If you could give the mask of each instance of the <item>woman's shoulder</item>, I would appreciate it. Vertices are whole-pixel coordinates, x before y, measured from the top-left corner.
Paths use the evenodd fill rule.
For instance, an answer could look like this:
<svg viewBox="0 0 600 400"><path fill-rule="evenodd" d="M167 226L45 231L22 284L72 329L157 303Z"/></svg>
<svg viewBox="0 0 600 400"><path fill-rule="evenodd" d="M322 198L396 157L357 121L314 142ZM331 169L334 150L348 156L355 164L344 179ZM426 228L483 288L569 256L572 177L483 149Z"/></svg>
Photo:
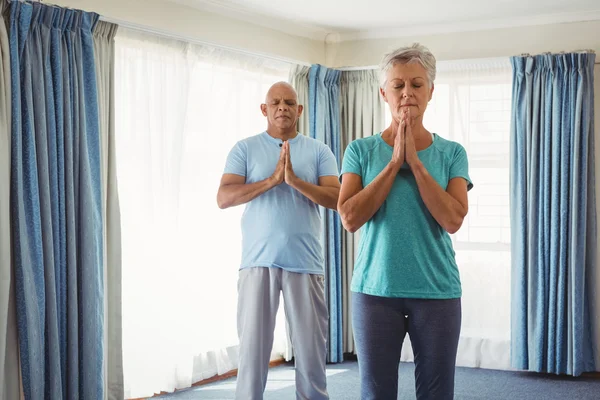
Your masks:
<svg viewBox="0 0 600 400"><path fill-rule="evenodd" d="M464 146L458 142L444 138L435 132L435 139L433 144L437 150L443 153L449 155L453 155L458 151L460 152L465 150Z"/></svg>
<svg viewBox="0 0 600 400"><path fill-rule="evenodd" d="M353 140L347 147L351 149L358 153L363 153L368 152L380 144L379 132L370 136Z"/></svg>

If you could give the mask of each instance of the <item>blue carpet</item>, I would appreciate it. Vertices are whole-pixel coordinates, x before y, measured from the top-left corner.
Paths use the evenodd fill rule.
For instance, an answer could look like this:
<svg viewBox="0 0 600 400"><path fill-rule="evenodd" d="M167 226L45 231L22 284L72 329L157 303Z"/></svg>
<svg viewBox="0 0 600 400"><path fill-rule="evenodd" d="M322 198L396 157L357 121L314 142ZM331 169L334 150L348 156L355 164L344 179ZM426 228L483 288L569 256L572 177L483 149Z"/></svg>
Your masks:
<svg viewBox="0 0 600 400"><path fill-rule="evenodd" d="M575 378L571 377L539 374L535 373L465 368L457 368L455 383L455 400L498 400L502 399L519 400L600 400L600 379L588 377ZM328 366L328 389L331 400L360 400L360 388L357 362L352 361ZM157 397L161 400L189 400L196 399L219 400L234 400L235 384L235 377L222 381ZM270 369L264 400L295 400L294 369L290 363ZM399 380L400 389L398 399L405 400L415 399L414 388L414 365L410 363L402 363L400 367Z"/></svg>

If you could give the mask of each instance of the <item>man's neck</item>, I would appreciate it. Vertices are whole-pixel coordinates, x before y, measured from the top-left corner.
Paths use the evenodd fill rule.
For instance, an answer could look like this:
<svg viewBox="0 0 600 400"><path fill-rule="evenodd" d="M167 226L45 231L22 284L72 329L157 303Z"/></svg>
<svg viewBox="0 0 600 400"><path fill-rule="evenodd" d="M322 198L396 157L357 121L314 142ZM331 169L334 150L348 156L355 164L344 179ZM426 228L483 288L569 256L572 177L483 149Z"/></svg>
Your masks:
<svg viewBox="0 0 600 400"><path fill-rule="evenodd" d="M266 132L272 137L278 139L285 141L292 139L294 139L298 134L298 133L295 128L291 130L285 130L285 131L274 128L268 128Z"/></svg>

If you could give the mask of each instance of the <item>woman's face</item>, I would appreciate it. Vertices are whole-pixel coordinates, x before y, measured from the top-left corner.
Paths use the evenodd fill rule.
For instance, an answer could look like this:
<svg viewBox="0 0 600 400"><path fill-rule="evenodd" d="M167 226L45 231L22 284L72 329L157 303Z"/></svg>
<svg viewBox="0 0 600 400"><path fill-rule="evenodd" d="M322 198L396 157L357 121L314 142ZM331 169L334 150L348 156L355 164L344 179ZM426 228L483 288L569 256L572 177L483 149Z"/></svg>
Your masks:
<svg viewBox="0 0 600 400"><path fill-rule="evenodd" d="M388 71L386 76L387 80L384 88L380 90L382 95L389 106L393 119L397 122L399 122L404 109L410 109L410 113L411 119L422 119L423 115L432 96L433 90L433 85L430 85L426 71L419 62L412 62L407 64L396 64Z"/></svg>

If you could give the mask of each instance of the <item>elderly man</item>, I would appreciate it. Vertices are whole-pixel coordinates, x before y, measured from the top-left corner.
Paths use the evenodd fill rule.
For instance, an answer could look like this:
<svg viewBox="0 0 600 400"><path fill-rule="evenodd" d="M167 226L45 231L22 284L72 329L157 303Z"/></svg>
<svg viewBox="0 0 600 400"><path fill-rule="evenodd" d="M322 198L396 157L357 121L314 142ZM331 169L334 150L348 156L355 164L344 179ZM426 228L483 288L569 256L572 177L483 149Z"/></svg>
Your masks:
<svg viewBox="0 0 600 400"><path fill-rule="evenodd" d="M289 323L295 354L297 399L328 400L325 369L328 316L324 290L323 252L321 242L321 223L318 205L336 210L339 192L338 167L331 151L325 144L297 133L297 121L303 110L293 86L280 81L271 87L260 110L267 119L267 131L237 142L228 156L217 197L218 206L222 209L247 203L242 219L242 255L238 285L238 315L237 319L240 349L236 399L253 400L262 399L266 383L280 294L283 293L286 317Z"/></svg>

